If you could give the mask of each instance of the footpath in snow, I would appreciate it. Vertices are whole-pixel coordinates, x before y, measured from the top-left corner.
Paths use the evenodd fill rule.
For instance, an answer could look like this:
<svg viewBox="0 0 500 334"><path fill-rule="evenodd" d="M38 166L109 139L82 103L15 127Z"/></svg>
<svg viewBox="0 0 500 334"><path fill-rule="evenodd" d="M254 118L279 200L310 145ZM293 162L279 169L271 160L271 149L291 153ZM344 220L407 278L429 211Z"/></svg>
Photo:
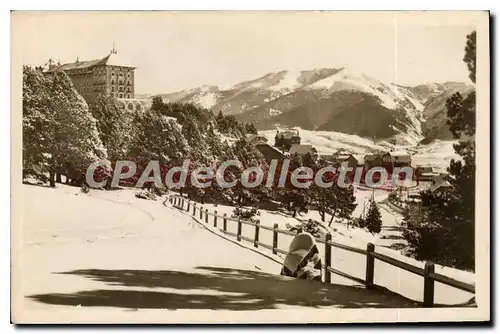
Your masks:
<svg viewBox="0 0 500 334"><path fill-rule="evenodd" d="M176 209L163 206L161 200L151 201L134 198L134 190L108 191L92 191L85 195L77 188L60 185L56 189L27 185L22 185L22 215L18 228L17 238L13 248L13 264L14 320L70 321L58 317L58 310L66 312L68 317L76 316L91 320L97 308L110 317L116 316L126 311L137 311L126 315L139 320L144 313L191 310L252 310L290 308L306 308L417 307L417 303L392 293L367 290L362 287L295 280L276 275L281 269L279 264L251 250L224 239L194 222L190 216ZM176 316L174 312L170 317L164 321L173 321Z"/></svg>

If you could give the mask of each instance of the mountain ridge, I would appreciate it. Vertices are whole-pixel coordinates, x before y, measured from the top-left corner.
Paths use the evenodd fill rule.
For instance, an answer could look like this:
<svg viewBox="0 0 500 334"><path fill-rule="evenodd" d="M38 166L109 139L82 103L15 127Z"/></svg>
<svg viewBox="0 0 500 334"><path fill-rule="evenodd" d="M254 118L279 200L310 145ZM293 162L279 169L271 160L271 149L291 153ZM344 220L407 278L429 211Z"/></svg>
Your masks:
<svg viewBox="0 0 500 334"><path fill-rule="evenodd" d="M239 82L228 88L222 89L215 85L211 86L207 85L185 90L159 95L167 102L187 102L197 104L214 112L221 112L226 115L234 115L238 121L252 123L260 130L267 130L279 127L298 127L309 130L334 131L375 139L382 139L404 144L414 144L425 139L448 139L445 104L446 98L455 92L468 93L474 88L471 84L459 82L427 83L415 86L409 86L383 82L373 77L352 70L346 66L338 68L321 68L309 70L293 71L284 70L268 73L256 78Z"/></svg>

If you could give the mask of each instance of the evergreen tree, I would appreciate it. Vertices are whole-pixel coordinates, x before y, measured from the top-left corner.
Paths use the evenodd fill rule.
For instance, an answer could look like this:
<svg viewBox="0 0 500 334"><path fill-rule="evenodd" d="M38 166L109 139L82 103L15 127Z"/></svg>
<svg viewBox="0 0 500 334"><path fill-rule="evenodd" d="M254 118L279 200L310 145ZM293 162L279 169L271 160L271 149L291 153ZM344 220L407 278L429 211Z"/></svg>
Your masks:
<svg viewBox="0 0 500 334"><path fill-rule="evenodd" d="M106 152L99 137L95 120L89 111L88 106L84 99L78 94L68 76L63 71L45 75L38 69L23 67L23 159L25 172L32 173L34 169L38 169L37 175L48 173L51 187L55 186L56 174L61 172L80 183L84 181L84 176L89 165L96 160L106 158Z"/></svg>
<svg viewBox="0 0 500 334"><path fill-rule="evenodd" d="M95 119L90 112L88 106L83 97L78 94L68 76L63 72L57 72L50 76L50 81L49 86L51 97L51 106L55 112L55 120L52 135L53 143L49 152L51 159L49 172L50 174L51 186L54 186L54 178L57 171L65 165L66 175L70 174L70 178L82 183L88 166L93 162L107 157L106 151L100 139Z"/></svg>
<svg viewBox="0 0 500 334"><path fill-rule="evenodd" d="M44 175L48 172L48 153L50 149L54 118L54 111L50 106L50 96L48 88L48 82L42 72L43 71L24 66L23 71L23 117L22 121L23 151L23 177L32 176L44 181L48 178Z"/></svg>
<svg viewBox="0 0 500 334"><path fill-rule="evenodd" d="M180 129L179 124L176 122L163 116L160 112L151 110L144 112L135 112L133 123L136 129L134 135L131 146L130 153L132 156L145 158L153 160L158 160L163 164L173 159L182 159L187 157L190 149L188 144Z"/></svg>
<svg viewBox="0 0 500 334"><path fill-rule="evenodd" d="M152 100L151 110L159 111L163 110L164 106L163 100L161 96L154 96Z"/></svg>
<svg viewBox="0 0 500 334"><path fill-rule="evenodd" d="M116 160L125 157L128 152L128 149L133 136L131 124L133 116L133 113L125 110L121 110L117 99L109 95L99 95L91 106L92 115L97 119L97 128L104 146L106 147L109 159Z"/></svg>
<svg viewBox="0 0 500 334"><path fill-rule="evenodd" d="M464 98L459 94L455 94L447 100L448 122L452 135L460 141L454 145L454 150L462 159L457 161L452 159L448 168L449 175L448 180L452 186L448 191L434 193L427 191L421 193L422 200L420 206L411 206L405 216L405 222L408 226L403 235L412 247L417 258L429 260L445 265L468 269L474 269L475 224L474 220L475 210L475 144L474 140L475 130L475 91ZM467 42L464 59L469 69L471 81L475 82L475 31L467 36Z"/></svg>
<svg viewBox="0 0 500 334"><path fill-rule="evenodd" d="M377 205L375 201L371 200L367 215L365 221L365 225L371 233L380 233L381 231L382 224L381 215Z"/></svg>

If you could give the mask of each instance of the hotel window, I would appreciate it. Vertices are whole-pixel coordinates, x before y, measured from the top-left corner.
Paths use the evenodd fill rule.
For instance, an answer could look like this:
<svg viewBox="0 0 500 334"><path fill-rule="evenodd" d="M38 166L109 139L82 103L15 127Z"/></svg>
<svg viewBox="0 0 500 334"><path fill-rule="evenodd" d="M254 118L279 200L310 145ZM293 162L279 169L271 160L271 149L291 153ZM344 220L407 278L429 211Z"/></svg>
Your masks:
<svg viewBox="0 0 500 334"><path fill-rule="evenodd" d="M111 91L114 92L114 87L111 87Z"/></svg>
<svg viewBox="0 0 500 334"><path fill-rule="evenodd" d="M122 92L123 91L123 87L119 87L119 91Z"/></svg>
<svg viewBox="0 0 500 334"><path fill-rule="evenodd" d="M130 98L130 94L127 94L127 98Z"/></svg>
<svg viewBox="0 0 500 334"><path fill-rule="evenodd" d="M123 94L121 93L119 93L118 96L119 98L123 98Z"/></svg>
<svg viewBox="0 0 500 334"><path fill-rule="evenodd" d="M114 85L114 80L111 80L111 85Z"/></svg>
<svg viewBox="0 0 500 334"><path fill-rule="evenodd" d="M128 87L127 90L127 92L130 92L130 87Z"/></svg>

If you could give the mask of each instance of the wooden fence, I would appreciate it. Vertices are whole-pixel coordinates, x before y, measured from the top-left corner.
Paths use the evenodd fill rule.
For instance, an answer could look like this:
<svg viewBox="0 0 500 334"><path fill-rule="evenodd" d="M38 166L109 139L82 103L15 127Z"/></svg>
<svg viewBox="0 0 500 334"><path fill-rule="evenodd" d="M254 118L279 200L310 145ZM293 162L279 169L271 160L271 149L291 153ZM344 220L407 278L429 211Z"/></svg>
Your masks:
<svg viewBox="0 0 500 334"><path fill-rule="evenodd" d="M357 282L363 284L368 288L384 288L374 284L374 277L375 259L384 262L422 277L424 281L423 303L423 307L434 307L434 286L436 282L475 294L475 286L451 278L434 272L435 267L433 262L427 261L423 268L418 267L380 253L376 252L374 244L368 243L366 249L362 249L337 243L331 241L331 234L327 233L324 238L316 238L317 242L325 246L323 255L324 259L323 269L325 274L324 279L325 283L331 283L331 273L335 274ZM296 233L283 229L279 229L277 223L272 227L262 225L258 222L247 221L240 218L236 218L228 217L226 213L219 215L216 210L212 213L198 204L180 196L175 195L169 197L169 202L175 207L181 210L188 212L200 221L209 224L213 224L213 227L218 228L225 234L235 237L239 241L243 240L252 243L256 248L261 247L271 250L273 254L281 254L285 255L289 252L278 248L278 238L280 234L294 237ZM332 247L360 254L366 256L366 269L364 278L355 277L331 267L331 251ZM267 230L273 232L272 246L259 241L260 230ZM254 237L250 238L242 235L242 225L253 226L255 230ZM228 231L227 226L228 221L233 222L237 224L237 232L235 233ZM208 217L213 217L211 223ZM219 221L223 223L220 229Z"/></svg>

